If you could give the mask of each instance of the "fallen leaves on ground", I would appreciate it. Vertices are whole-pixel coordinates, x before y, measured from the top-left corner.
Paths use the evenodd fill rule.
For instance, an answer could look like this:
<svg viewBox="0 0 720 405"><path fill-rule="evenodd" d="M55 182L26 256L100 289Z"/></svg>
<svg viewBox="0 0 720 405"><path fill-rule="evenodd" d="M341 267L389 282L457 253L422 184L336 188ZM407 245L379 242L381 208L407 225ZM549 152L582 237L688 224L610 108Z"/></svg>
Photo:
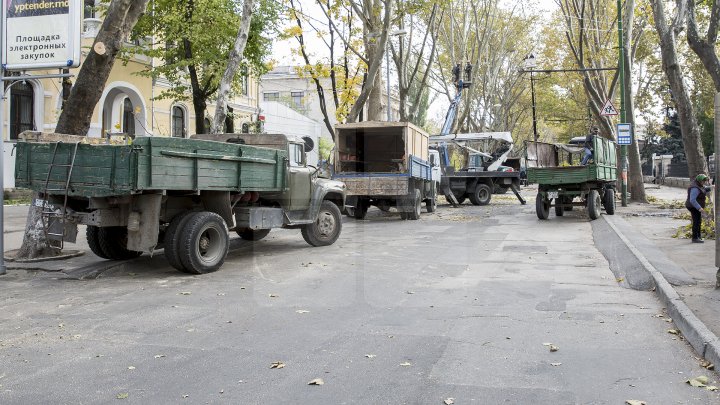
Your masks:
<svg viewBox="0 0 720 405"><path fill-rule="evenodd" d="M279 296L275 294L269 294L269 297L272 298L276 298Z"/></svg>
<svg viewBox="0 0 720 405"><path fill-rule="evenodd" d="M688 380L686 380L686 384L687 383L694 387L703 387L707 386L708 381L708 377L702 375Z"/></svg>
<svg viewBox="0 0 720 405"><path fill-rule="evenodd" d="M128 369L129 370L134 370L137 368L133 366L129 366Z"/></svg>
<svg viewBox="0 0 720 405"><path fill-rule="evenodd" d="M154 358L157 359L162 358L167 356L163 354L157 354L159 355L154 355Z"/></svg>
<svg viewBox="0 0 720 405"><path fill-rule="evenodd" d="M402 366L407 367L412 365L412 364L408 362L404 362L399 365Z"/></svg>
<svg viewBox="0 0 720 405"><path fill-rule="evenodd" d="M301 314L309 313L311 311L305 310L297 310L296 313Z"/></svg>
<svg viewBox="0 0 720 405"><path fill-rule="evenodd" d="M549 363L553 366L559 366L563 364L560 362L556 362L558 363Z"/></svg>
<svg viewBox="0 0 720 405"><path fill-rule="evenodd" d="M184 292L180 292L179 295L187 295L185 296L191 295L191 292L187 291L182 291Z"/></svg>
<svg viewBox="0 0 720 405"><path fill-rule="evenodd" d="M315 379L314 379L309 382L308 381L308 385L324 385L324 381L322 379L318 378L317 378Z"/></svg>
<svg viewBox="0 0 720 405"><path fill-rule="evenodd" d="M676 329L670 329L666 332L668 333L676 335L679 335L680 333L680 331Z"/></svg>
<svg viewBox="0 0 720 405"><path fill-rule="evenodd" d="M703 360L700 362L700 366L709 370L713 370L714 368L714 364L707 360Z"/></svg>
<svg viewBox="0 0 720 405"><path fill-rule="evenodd" d="M555 352L559 350L559 347L551 343L543 343L543 345L548 347L550 351L551 352Z"/></svg>
<svg viewBox="0 0 720 405"><path fill-rule="evenodd" d="M451 405L455 403L454 400L454 398L448 398L443 401L443 403L447 405Z"/></svg>
<svg viewBox="0 0 720 405"><path fill-rule="evenodd" d="M271 363L270 369L281 369L285 367L285 364L279 361L278 361Z"/></svg>
<svg viewBox="0 0 720 405"><path fill-rule="evenodd" d="M120 393L115 397L118 399L127 399L129 396L129 394L127 393Z"/></svg>
<svg viewBox="0 0 720 405"><path fill-rule="evenodd" d="M365 357L369 358L373 358L377 356L374 354L366 354Z"/></svg>
<svg viewBox="0 0 720 405"><path fill-rule="evenodd" d="M627 400L624 402L628 405L647 405L647 402L639 400Z"/></svg>

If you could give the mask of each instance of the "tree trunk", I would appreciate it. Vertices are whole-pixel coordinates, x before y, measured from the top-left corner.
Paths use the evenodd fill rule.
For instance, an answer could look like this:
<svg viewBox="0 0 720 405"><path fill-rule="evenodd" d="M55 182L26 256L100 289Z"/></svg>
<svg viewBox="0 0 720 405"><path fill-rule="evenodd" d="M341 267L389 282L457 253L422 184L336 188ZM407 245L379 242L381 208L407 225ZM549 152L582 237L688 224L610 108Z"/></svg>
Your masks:
<svg viewBox="0 0 720 405"><path fill-rule="evenodd" d="M31 259L43 257L51 257L59 255L60 251L49 246L46 238L42 216L42 208L35 206L34 201L40 198L39 193L33 193L33 204L30 205L27 216L25 232L21 247L16 253L15 258L22 259Z"/></svg>
<svg viewBox="0 0 720 405"><path fill-rule="evenodd" d="M625 4L623 27L625 27L623 34L623 50L624 80L626 121L631 124L631 128L635 129L635 115L632 79L632 68L633 64L632 55L630 49L632 34L634 15L635 0L627 0ZM628 188L631 194L631 200L638 202L647 202L638 143L636 137L628 148L629 167L628 178Z"/></svg>
<svg viewBox="0 0 720 405"><path fill-rule="evenodd" d="M227 67L219 84L215 114L212 125L211 132L216 134L222 132L227 112L227 98L241 61L248 38L253 9L253 0L245 0L243 6L243 13L240 26L233 49L230 54Z"/></svg>
<svg viewBox="0 0 720 405"><path fill-rule="evenodd" d="M668 80L676 106L680 123L681 131L690 177L692 178L701 173L707 173L707 166L704 157L699 128L688 92L683 81L683 73L677 58L675 27L666 23L663 0L651 0L655 21L655 25L660 41L662 67Z"/></svg>
<svg viewBox="0 0 720 405"><path fill-rule="evenodd" d="M114 65L115 58L138 19L144 11L149 0L113 0L109 6L105 18L86 59L83 63L74 86L58 120L55 132L76 135L86 135L90 127L90 122L94 109L101 97L107 80Z"/></svg>
<svg viewBox="0 0 720 405"><path fill-rule="evenodd" d="M717 40L718 24L720 24L720 3L714 0L712 6L707 36L704 40L699 36L695 19L695 0L687 0L688 6L687 25L688 29L687 36L688 43L690 47L697 55L713 81L716 91L720 92L720 62L716 54L715 47Z"/></svg>
<svg viewBox="0 0 720 405"><path fill-rule="evenodd" d="M385 121L385 117L383 113L383 99L387 97L383 95L384 81L380 72L376 73L367 102L368 109L367 107L368 119L370 121ZM370 47L368 55L372 55L376 49ZM390 106L386 107L390 109Z"/></svg>

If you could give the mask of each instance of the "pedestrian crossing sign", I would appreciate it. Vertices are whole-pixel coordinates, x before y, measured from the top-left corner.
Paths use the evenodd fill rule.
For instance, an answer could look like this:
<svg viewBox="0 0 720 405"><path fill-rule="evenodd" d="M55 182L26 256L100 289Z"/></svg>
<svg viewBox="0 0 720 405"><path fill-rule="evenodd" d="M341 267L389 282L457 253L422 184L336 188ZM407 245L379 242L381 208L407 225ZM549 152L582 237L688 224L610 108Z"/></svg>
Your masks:
<svg viewBox="0 0 720 405"><path fill-rule="evenodd" d="M602 116L615 116L619 115L619 113L612 103L610 99L608 99L602 108L600 112L601 117Z"/></svg>

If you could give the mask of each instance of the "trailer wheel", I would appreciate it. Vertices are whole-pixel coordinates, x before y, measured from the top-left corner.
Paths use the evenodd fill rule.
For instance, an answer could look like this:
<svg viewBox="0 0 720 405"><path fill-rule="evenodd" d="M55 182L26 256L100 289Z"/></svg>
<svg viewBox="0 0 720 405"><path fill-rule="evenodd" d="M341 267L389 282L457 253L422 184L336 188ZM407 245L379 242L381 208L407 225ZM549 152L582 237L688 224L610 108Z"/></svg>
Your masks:
<svg viewBox="0 0 720 405"><path fill-rule="evenodd" d="M563 201L567 204L572 204L573 200L573 197L571 196L566 196ZM564 207L564 211L572 211L574 207L571 205L567 205L569 206Z"/></svg>
<svg viewBox="0 0 720 405"><path fill-rule="evenodd" d="M606 188L604 192L603 199L603 207L605 208L606 214L610 215L614 215L615 211L616 204L614 192L614 189L610 188Z"/></svg>
<svg viewBox="0 0 720 405"><path fill-rule="evenodd" d="M484 184L478 184L473 192L470 196L470 200L473 205L486 205L490 203L492 193L491 189L488 185Z"/></svg>
<svg viewBox="0 0 720 405"><path fill-rule="evenodd" d="M355 208L354 209L353 217L356 219L361 220L365 218L367 214L368 208L369 210L369 205L368 201L363 200L359 198Z"/></svg>
<svg viewBox="0 0 720 405"><path fill-rule="evenodd" d="M127 249L127 228L122 226L115 226L113 227L101 227L99 230L98 240L100 248L107 258L113 260L124 260L139 257L143 252L132 251Z"/></svg>
<svg viewBox="0 0 720 405"><path fill-rule="evenodd" d="M536 197L536 213L539 219L543 220L547 220L549 216L549 212L550 204L549 200L546 202L542 193L538 193Z"/></svg>
<svg viewBox="0 0 720 405"><path fill-rule="evenodd" d="M191 214L179 232L181 233L178 250L178 254L185 269L188 273L201 274L208 273L218 270L224 262L229 248L229 240L227 227L224 220L218 214L211 212L196 212Z"/></svg>
<svg viewBox="0 0 720 405"><path fill-rule="evenodd" d="M587 206L588 214L591 220L599 219L601 212L600 213L601 206L601 199L599 194L597 190L590 190L587 200Z"/></svg>
<svg viewBox="0 0 720 405"><path fill-rule="evenodd" d="M188 272L183 265L179 255L179 245L182 233L181 231L187 221L194 212L188 211L189 212L184 212L173 217L165 232L164 243L164 251L165 257L169 264L176 269L183 272Z"/></svg>
<svg viewBox="0 0 720 405"><path fill-rule="evenodd" d="M412 220L416 220L420 219L421 213L421 204L422 202L420 190L416 189L414 190L413 199L411 200L412 206L412 211L407 213L408 219Z"/></svg>
<svg viewBox="0 0 720 405"><path fill-rule="evenodd" d="M559 217L564 215L564 208L562 205L564 204L565 198L561 197L555 199L555 214L558 218Z"/></svg>
<svg viewBox="0 0 720 405"><path fill-rule="evenodd" d="M243 240L252 241L258 241L264 238L270 233L271 229L258 229L256 230L248 228L241 228L236 230L236 232Z"/></svg>
<svg viewBox="0 0 720 405"><path fill-rule="evenodd" d="M102 250L99 239L100 228L96 226L88 225L86 231L86 236L87 242L92 252L97 256L104 259L110 259L106 253Z"/></svg>
<svg viewBox="0 0 720 405"><path fill-rule="evenodd" d="M304 240L309 244L316 247L332 245L338 238L340 234L342 226L340 214L340 211L336 205L330 201L325 200L321 204L317 219L313 223L302 226L301 233Z"/></svg>
<svg viewBox="0 0 720 405"><path fill-rule="evenodd" d="M426 200L426 210L428 213L432 213L436 211L437 203L435 198L434 197Z"/></svg>

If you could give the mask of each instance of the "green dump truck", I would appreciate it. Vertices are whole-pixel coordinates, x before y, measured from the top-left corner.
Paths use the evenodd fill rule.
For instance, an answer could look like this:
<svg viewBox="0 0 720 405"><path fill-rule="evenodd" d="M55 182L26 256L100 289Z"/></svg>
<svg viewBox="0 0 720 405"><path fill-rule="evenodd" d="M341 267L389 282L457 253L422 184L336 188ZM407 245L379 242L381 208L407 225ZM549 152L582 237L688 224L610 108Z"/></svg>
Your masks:
<svg viewBox="0 0 720 405"><path fill-rule="evenodd" d="M578 205L587 209L590 219L594 220L600 217L602 207L608 215L613 215L615 210L615 191L617 175L616 143L597 136L593 139L593 159L586 165L580 165L580 158L585 148L575 145L553 144L529 141L525 143L528 183L538 183L538 191L536 199L536 213L539 219L548 219L550 208L554 206L556 217Z"/></svg>
<svg viewBox="0 0 720 405"><path fill-rule="evenodd" d="M91 144L92 138L25 132L18 143L15 176L17 185L40 193L46 234L52 245L61 248L64 242L75 242L78 224L87 225L86 237L91 250L100 257L113 260L128 259L163 246L168 262L180 271L197 274L215 271L223 264L229 248L228 230L233 230L245 240L260 240L273 228L300 228L304 239L312 246L331 245L341 233L341 213L345 200L345 186L339 182L318 178L316 168L306 164L306 146L301 138L283 135L243 134L199 135L192 139L156 137L139 137L130 144Z"/></svg>

